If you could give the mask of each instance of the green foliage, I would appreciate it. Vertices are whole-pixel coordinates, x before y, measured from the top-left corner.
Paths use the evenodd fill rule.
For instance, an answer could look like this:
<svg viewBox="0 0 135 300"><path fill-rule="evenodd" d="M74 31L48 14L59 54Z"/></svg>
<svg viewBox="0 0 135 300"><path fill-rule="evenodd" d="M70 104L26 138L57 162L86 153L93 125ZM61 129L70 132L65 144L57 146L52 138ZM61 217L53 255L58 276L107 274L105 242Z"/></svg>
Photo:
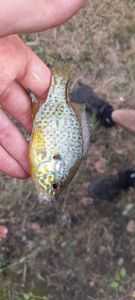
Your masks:
<svg viewBox="0 0 135 300"><path fill-rule="evenodd" d="M21 293L23 294L16 296L20 298L17 298L17 300L48 300L50 299L46 296L44 296L42 297L33 295L33 293L31 292L27 293Z"/></svg>
<svg viewBox="0 0 135 300"><path fill-rule="evenodd" d="M119 270L119 274L121 278L125 278L127 274L127 272L125 268L123 267Z"/></svg>
<svg viewBox="0 0 135 300"><path fill-rule="evenodd" d="M100 128L100 123L97 119L95 113L90 114L92 115L88 115L88 121L90 125L90 141L91 143L95 143L97 136L98 129Z"/></svg>
<svg viewBox="0 0 135 300"><path fill-rule="evenodd" d="M54 61L53 56L54 56L51 51L50 49L44 50L46 49L44 49L40 46L34 48L34 52L39 56L41 60L43 60L46 64L50 66L51 64L52 66Z"/></svg>
<svg viewBox="0 0 135 300"><path fill-rule="evenodd" d="M82 51L79 56L77 60L76 59L76 64L78 64L79 65L81 69L87 69L88 71L92 71L94 67L94 63L92 53L90 51L84 50L86 51Z"/></svg>
<svg viewBox="0 0 135 300"><path fill-rule="evenodd" d="M95 113L94 113L90 115L88 119L90 124L91 127L92 125L92 127L97 129L100 125L100 123L97 119Z"/></svg>
<svg viewBox="0 0 135 300"><path fill-rule="evenodd" d="M31 292L29 293L23 293L22 295L22 299L27 300L34 300L34 297L32 293Z"/></svg>
<svg viewBox="0 0 135 300"><path fill-rule="evenodd" d="M127 26L127 31L131 34L135 34L135 22L132 23Z"/></svg>
<svg viewBox="0 0 135 300"><path fill-rule="evenodd" d="M33 39L31 35L29 34L24 34L21 36L23 40L25 43L33 41Z"/></svg>
<svg viewBox="0 0 135 300"><path fill-rule="evenodd" d="M127 87L127 84L124 82L117 82L114 87L117 92L121 93L125 91Z"/></svg>
<svg viewBox="0 0 135 300"><path fill-rule="evenodd" d="M133 81L135 80L135 53L133 53L133 54L129 56L127 64L127 67L129 78L132 82Z"/></svg>
<svg viewBox="0 0 135 300"><path fill-rule="evenodd" d="M117 292L121 293L124 292L124 279L126 278L127 274L126 268L125 267L121 267L123 268L118 269L115 274L114 277L109 278L108 283L110 288L111 288Z"/></svg>

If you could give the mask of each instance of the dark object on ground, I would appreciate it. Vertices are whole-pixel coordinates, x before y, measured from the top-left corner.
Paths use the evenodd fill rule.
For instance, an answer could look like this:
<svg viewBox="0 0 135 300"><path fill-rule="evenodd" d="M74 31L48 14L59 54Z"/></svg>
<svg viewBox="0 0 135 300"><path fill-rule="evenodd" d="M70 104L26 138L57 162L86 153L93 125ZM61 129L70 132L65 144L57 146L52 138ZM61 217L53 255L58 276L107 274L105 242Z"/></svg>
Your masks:
<svg viewBox="0 0 135 300"><path fill-rule="evenodd" d="M90 86L84 84L79 82L73 89L71 93L70 92L70 97L73 101L81 104L84 103L86 104L86 111L95 114L96 118L100 123L101 124L106 127L111 127L115 124L112 119L111 115L113 111L113 107L110 105L103 99L96 95Z"/></svg>
<svg viewBox="0 0 135 300"><path fill-rule="evenodd" d="M119 192L123 190L123 189L127 189L130 187L134 187L135 185L135 170L127 170L123 172L119 172L118 175L114 176L109 176L103 175L95 179L95 180L90 186L89 184L88 191L89 195L95 199L96 200L106 200L110 201L114 199L115 199L116 196L118 196Z"/></svg>
<svg viewBox="0 0 135 300"><path fill-rule="evenodd" d="M108 176L102 175L104 176L97 177L94 182L90 185L89 184L88 191L89 195L96 200L106 200L110 201L114 199L119 193L121 188L120 189L120 185L118 179L115 179L117 178L112 176Z"/></svg>

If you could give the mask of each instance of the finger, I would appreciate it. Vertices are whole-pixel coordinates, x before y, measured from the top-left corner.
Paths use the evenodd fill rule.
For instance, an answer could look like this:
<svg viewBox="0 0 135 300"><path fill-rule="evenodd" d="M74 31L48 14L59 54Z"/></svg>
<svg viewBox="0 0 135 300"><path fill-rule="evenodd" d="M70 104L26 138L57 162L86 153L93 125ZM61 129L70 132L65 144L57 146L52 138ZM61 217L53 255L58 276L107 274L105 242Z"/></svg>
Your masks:
<svg viewBox="0 0 135 300"><path fill-rule="evenodd" d="M119 110L114 110L112 114L112 118L114 122L131 131L134 133L135 133L135 110L125 109L117 109Z"/></svg>
<svg viewBox="0 0 135 300"><path fill-rule="evenodd" d="M15 80L16 80L26 89L30 90L40 98L44 98L45 94L49 87L50 83L50 71L48 68L30 48L26 46L24 42L16 35L13 35L0 39L0 91L0 95L4 94L9 85Z"/></svg>
<svg viewBox="0 0 135 300"><path fill-rule="evenodd" d="M85 0L72 0L67 1L63 0L50 0L52 1L44 0L37 0L39 1L31 0L25 0L21 1L11 0L5 0L4 2L0 0L1 7L0 12L0 37L13 33L17 33L32 32L42 31L49 28L56 26L70 18L72 15L76 13L85 1Z"/></svg>
<svg viewBox="0 0 135 300"><path fill-rule="evenodd" d="M8 154L4 148L0 145L0 172L6 173L8 175L14 177L21 178L23 179L28 177L28 175L20 165Z"/></svg>
<svg viewBox="0 0 135 300"><path fill-rule="evenodd" d="M6 116L2 110L0 110L0 145L7 151L9 155L13 157L25 171L25 172L29 174L29 170L28 153L28 144L20 132L17 128L7 116Z"/></svg>
<svg viewBox="0 0 135 300"><path fill-rule="evenodd" d="M32 128L31 106L30 99L26 92L18 83L14 81L15 82L11 83L4 93L2 95L0 98L0 103L5 110L12 115L15 119L19 121L26 130L27 132L31 132Z"/></svg>

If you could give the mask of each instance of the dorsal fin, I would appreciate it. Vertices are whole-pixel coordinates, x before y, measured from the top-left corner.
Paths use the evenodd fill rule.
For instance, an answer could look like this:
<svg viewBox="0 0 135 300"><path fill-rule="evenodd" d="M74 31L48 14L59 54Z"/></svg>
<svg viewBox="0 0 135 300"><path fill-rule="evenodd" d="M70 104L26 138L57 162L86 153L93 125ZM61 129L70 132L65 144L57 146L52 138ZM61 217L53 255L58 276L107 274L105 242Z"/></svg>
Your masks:
<svg viewBox="0 0 135 300"><path fill-rule="evenodd" d="M68 100L71 106L74 110L76 113L78 121L81 127L82 132L83 144L83 158L87 152L89 148L90 138L90 127L87 116L86 109L86 105L84 104L78 104L74 102L68 97Z"/></svg>
<svg viewBox="0 0 135 300"><path fill-rule="evenodd" d="M87 152L89 148L90 138L90 127L87 116L86 109L86 105L84 104L80 104L82 105L78 105L80 111L80 115L81 127L82 131L83 145L83 158Z"/></svg>
<svg viewBox="0 0 135 300"><path fill-rule="evenodd" d="M82 129L83 145L83 157L85 156L89 148L90 140L90 128L87 117L86 111L84 110L85 111L81 111L81 121Z"/></svg>

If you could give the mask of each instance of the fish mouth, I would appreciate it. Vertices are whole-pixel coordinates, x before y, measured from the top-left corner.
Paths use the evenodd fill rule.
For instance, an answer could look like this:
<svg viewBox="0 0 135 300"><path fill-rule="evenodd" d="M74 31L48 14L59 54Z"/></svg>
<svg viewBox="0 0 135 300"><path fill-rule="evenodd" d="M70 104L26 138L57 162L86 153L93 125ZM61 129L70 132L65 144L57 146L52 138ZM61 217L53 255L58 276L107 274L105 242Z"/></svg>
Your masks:
<svg viewBox="0 0 135 300"><path fill-rule="evenodd" d="M52 195L50 195L44 191L41 191L39 194L39 199L40 203L52 203L56 200L54 196Z"/></svg>

